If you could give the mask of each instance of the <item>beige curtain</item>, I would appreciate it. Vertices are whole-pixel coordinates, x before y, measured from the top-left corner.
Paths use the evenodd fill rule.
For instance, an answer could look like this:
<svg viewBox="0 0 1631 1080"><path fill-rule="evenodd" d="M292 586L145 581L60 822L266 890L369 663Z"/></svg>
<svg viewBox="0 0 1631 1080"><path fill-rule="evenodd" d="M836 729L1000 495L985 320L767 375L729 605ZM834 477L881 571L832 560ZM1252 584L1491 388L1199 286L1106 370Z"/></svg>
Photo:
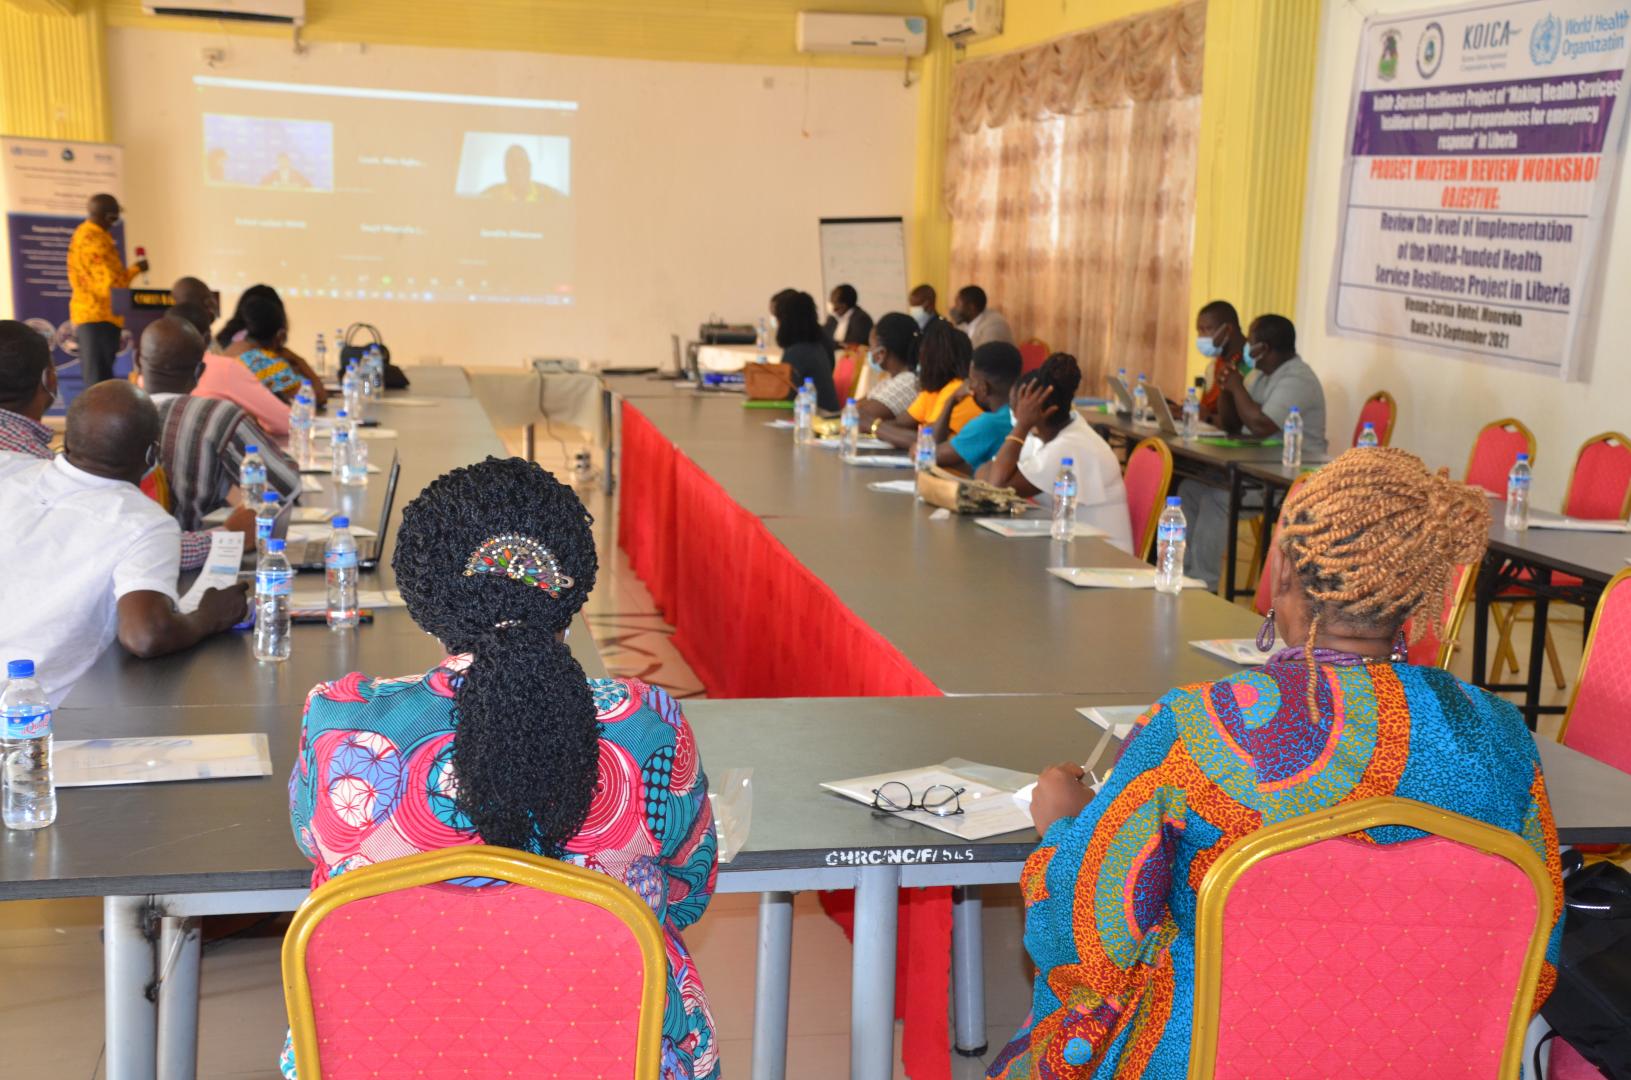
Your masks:
<svg viewBox="0 0 1631 1080"><path fill-rule="evenodd" d="M1103 393L1103 375L1120 367L1147 374L1171 397L1181 397L1194 316L1188 309L1205 4L1197 1L1161 10L1018 52L962 64L955 73L946 173L946 200L953 220L952 287L979 283L1022 341L1034 337L1077 356L1084 373L1083 393Z"/></svg>

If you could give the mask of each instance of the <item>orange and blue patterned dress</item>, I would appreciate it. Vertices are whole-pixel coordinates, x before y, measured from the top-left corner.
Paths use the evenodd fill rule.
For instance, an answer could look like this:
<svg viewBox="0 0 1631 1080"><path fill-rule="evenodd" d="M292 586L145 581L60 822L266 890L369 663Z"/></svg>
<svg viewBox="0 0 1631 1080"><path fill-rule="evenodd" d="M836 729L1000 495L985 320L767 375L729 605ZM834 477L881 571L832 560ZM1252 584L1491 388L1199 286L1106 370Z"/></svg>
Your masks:
<svg viewBox="0 0 1631 1080"><path fill-rule="evenodd" d="M692 730L675 701L662 690L630 679L590 679L601 730L598 782L584 826L565 846L563 861L605 873L630 887L649 904L664 929L668 963L667 1003L662 1024L662 1080L701 1080L718 1075L718 1046L706 994L680 932L700 917L712 896L717 870L717 844L705 777ZM314 862L313 887L354 868L423 851L482 842L454 804L451 758L457 731L454 714L455 684L469 657L452 657L428 673L401 679L371 679L356 673L315 687L308 698L297 759L290 781L290 815L298 847ZM286 1043L281 1065L285 1078L297 1075L292 1053Z"/></svg>
<svg viewBox="0 0 1631 1080"><path fill-rule="evenodd" d="M1516 707L1439 669L1385 663L1319 666L1315 716L1307 708L1307 664L1299 659L1172 691L1145 715L1100 793L1080 815L1053 823L1022 871L1027 949L1038 968L1030 1018L990 1066L990 1077L1184 1080L1188 1072L1192 1020L1197 890L1213 862L1237 839L1268 825L1362 798L1393 795L1431 804L1519 834L1552 869L1557 912L1536 1005L1553 986L1561 934L1562 895L1556 834L1535 744ZM1406 829L1378 829L1370 839L1389 844L1420 835Z"/></svg>

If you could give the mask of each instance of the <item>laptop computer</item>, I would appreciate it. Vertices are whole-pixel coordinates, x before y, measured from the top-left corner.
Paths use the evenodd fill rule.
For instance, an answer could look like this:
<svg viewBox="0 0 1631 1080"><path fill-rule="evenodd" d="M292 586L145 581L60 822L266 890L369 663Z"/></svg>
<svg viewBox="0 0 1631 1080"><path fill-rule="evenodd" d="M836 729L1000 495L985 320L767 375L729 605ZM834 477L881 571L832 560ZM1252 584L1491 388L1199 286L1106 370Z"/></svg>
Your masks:
<svg viewBox="0 0 1631 1080"><path fill-rule="evenodd" d="M1177 437L1181 435L1181 429L1172 415L1167 399L1157 390L1148 395L1150 409L1154 416L1154 427L1166 436ZM1197 435L1201 437L1220 437L1226 434L1222 429L1202 421L1197 426Z"/></svg>
<svg viewBox="0 0 1631 1080"><path fill-rule="evenodd" d="M1119 375L1109 375L1107 381L1111 393L1114 411L1125 416L1131 416L1133 412L1133 395L1125 380Z"/></svg>
<svg viewBox="0 0 1631 1080"><path fill-rule="evenodd" d="M359 569L366 571L376 570L384 555L388 525L393 508L400 474L400 454L393 453L379 518L373 536L356 536ZM281 512L272 535L286 539L286 555L295 570L322 570L324 549L328 536L288 538L289 515Z"/></svg>

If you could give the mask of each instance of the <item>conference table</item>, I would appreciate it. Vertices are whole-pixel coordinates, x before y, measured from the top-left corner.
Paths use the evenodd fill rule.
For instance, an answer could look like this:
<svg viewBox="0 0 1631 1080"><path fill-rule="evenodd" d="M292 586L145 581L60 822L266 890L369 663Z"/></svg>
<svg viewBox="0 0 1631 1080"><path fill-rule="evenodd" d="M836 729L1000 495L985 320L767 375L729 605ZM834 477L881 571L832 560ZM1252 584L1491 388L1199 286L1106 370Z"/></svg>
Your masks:
<svg viewBox="0 0 1631 1080"><path fill-rule="evenodd" d="M892 1072L897 900L902 889L951 886L963 889L956 925L978 928L978 886L1014 882L1036 839L1030 829L971 843L822 791L820 782L960 758L1031 773L1100 745L1097 765L1108 766L1119 749L1077 712L1087 706L1147 704L1173 685L1226 675L1235 668L1187 645L1192 638L1249 636L1257 620L1210 594L1078 590L1046 573L1049 565L1137 565L1102 542L1003 539L963 519L942 520L912 497L873 491L868 482L912 474L843 464L832 450L793 446L790 433L765 426L776 414L742 409L741 399L622 378L607 385L625 399L621 534L648 575L658 566L670 621L686 655L715 654L696 667L713 695L738 698L685 704L709 773L752 769L753 811L744 846L719 872L718 891L761 893L753 1075L784 1075L793 893L816 888L855 891L851 1075L883 1078ZM108 1080L194 1075L200 949L196 916L293 909L306 894L312 870L289 834L286 786L308 687L353 669L392 675L431 667L442 652L399 608L382 609L373 624L341 633L299 625L288 663L256 665L244 636L222 635L183 655L142 663L112 647L76 685L57 716L60 738L264 732L272 752L269 777L63 790L56 825L0 844L0 899L102 896ZM404 469L395 511L444 469L503 451L458 369L419 369L409 397L436 399L434 407L382 404L381 425L396 430ZM1567 844L1631 840L1631 778L1557 745L1541 744L1561 837ZM965 935L955 958L959 1046L976 1029L979 958ZM605 670L581 620L568 643L591 676ZM667 482L649 468L660 442L669 448ZM360 500L377 515L383 486L376 478ZM393 583L387 560L373 576L383 588ZM374 440L374 461L393 445Z"/></svg>

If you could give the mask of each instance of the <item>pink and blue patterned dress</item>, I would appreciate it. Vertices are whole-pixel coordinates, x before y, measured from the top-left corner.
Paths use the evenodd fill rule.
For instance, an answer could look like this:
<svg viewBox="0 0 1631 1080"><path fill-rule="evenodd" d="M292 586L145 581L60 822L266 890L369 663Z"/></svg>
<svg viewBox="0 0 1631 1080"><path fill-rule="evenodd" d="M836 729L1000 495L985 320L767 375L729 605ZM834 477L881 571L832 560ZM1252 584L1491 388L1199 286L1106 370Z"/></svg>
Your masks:
<svg viewBox="0 0 1631 1080"><path fill-rule="evenodd" d="M1535 1004L1537 1010L1555 983L1563 913L1557 838L1537 751L1516 707L1439 669L1395 664L1319 666L1314 714L1307 708L1307 666L1299 659L1172 691L1147 713L1100 793L1079 815L1054 822L1023 869L1020 888L1027 908L1025 942L1036 967L1031 1016L991 1065L989 1076L1009 1080L1186 1079L1192 1031L1197 891L1211 865L1232 843L1265 826L1348 802L1389 794L1431 804L1519 834L1551 870L1557 915ZM1420 834L1388 827L1367 834L1376 843L1395 843Z"/></svg>
<svg viewBox="0 0 1631 1080"><path fill-rule="evenodd" d="M662 1080L701 1080L719 1075L717 1039L703 986L680 933L702 915L713 892L717 867L717 847L706 781L693 734L679 707L666 692L632 679L589 679L601 727L598 785L583 829L566 845L565 861L615 877L646 899L664 929L669 963L662 1045ZM426 674L400 679L370 679L357 673L315 687L308 697L297 762L290 780L290 820L300 849L314 862L313 888L350 869L429 850L481 842L453 801L454 687L469 657L453 657ZM286 1078L297 1074L287 1045L281 1063Z"/></svg>

